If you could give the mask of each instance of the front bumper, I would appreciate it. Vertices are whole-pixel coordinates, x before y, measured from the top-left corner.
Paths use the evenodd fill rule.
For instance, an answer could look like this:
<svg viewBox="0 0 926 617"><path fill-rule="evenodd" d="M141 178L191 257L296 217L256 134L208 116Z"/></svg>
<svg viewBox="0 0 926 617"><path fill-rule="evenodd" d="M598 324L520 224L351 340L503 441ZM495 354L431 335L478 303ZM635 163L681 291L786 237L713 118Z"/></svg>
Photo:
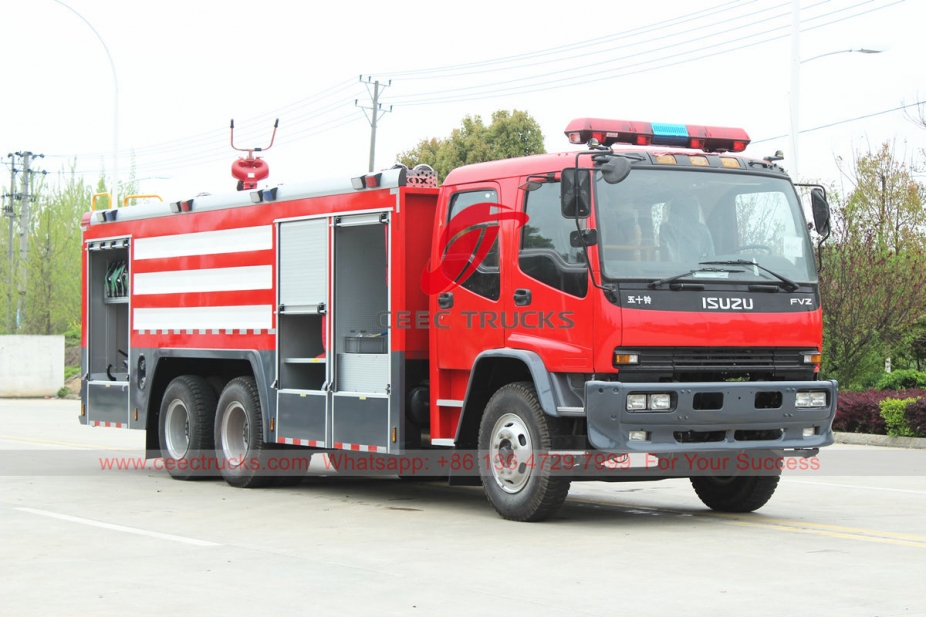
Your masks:
<svg viewBox="0 0 926 617"><path fill-rule="evenodd" d="M834 381L655 383L632 383L588 381L585 388L589 443L599 450L622 453L639 452L649 453L702 452L783 449L813 449L834 443L832 425L836 409L838 384ZM627 411L627 394L671 393L675 405L668 411ZM798 408L794 403L798 391L825 391L827 403L824 407ZM645 439L630 440L631 431L638 437L645 432ZM804 431L812 426L815 434L805 437Z"/></svg>

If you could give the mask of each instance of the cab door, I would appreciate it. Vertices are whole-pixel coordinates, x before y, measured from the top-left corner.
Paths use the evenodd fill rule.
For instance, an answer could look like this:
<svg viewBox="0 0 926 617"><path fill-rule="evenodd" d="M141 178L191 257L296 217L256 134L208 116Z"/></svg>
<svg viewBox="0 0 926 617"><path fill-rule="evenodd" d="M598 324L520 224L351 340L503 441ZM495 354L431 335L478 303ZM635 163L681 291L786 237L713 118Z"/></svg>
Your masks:
<svg viewBox="0 0 926 617"><path fill-rule="evenodd" d="M533 351L539 354L548 370L555 372L592 372L593 322L593 303L596 290L590 283L588 269L581 249L570 245L570 234L576 231L575 219L562 217L560 205L560 183L549 182L532 191L519 191L523 197L520 206L527 215L527 222L521 227L511 226L507 232L513 235L509 244L518 252L503 280L504 327L506 347Z"/></svg>
<svg viewBox="0 0 926 617"><path fill-rule="evenodd" d="M493 208L479 205L499 203L499 185L493 181L455 186L453 192L441 199L447 199L444 217L437 231L437 241L432 254L430 269L432 282L440 269L447 278L446 284L424 290L432 294L432 327L436 348L432 361L437 368L437 378L432 380L432 405L438 406L439 414L432 414L432 444L451 445L465 394L470 372L479 353L487 349L496 349L504 346L504 331L502 323L501 279L504 261L504 249L500 246L499 223L488 218Z"/></svg>

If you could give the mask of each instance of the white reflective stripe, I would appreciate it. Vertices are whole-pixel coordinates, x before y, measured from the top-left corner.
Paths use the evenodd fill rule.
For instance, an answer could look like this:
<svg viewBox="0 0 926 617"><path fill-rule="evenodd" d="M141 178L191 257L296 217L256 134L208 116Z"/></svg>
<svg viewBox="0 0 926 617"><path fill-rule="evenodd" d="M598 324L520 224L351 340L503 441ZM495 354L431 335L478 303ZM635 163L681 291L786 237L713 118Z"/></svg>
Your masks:
<svg viewBox="0 0 926 617"><path fill-rule="evenodd" d="M255 266L155 272L134 274L132 286L133 295L140 295L209 292L259 290L272 288L272 266L268 265Z"/></svg>
<svg viewBox="0 0 926 617"><path fill-rule="evenodd" d="M445 399L438 399L436 402L438 406L453 407L463 407L463 400Z"/></svg>
<svg viewBox="0 0 926 617"><path fill-rule="evenodd" d="M265 226L183 234L135 239L134 244L134 260L231 253L272 249L273 245L273 227Z"/></svg>
<svg viewBox="0 0 926 617"><path fill-rule="evenodd" d="M431 438L431 446L449 446L451 447L455 445L455 440L451 438Z"/></svg>
<svg viewBox="0 0 926 617"><path fill-rule="evenodd" d="M195 307L187 308L138 308L133 310L133 330L199 329L211 329L216 334L218 329L268 329L272 324L273 307L269 305Z"/></svg>

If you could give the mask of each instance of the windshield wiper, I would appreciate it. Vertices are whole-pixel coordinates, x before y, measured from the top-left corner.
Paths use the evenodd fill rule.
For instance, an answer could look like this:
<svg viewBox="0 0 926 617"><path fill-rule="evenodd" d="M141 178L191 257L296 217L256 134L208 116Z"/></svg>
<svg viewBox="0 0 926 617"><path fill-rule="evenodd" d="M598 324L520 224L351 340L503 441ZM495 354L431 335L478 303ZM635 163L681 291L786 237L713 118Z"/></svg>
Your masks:
<svg viewBox="0 0 926 617"><path fill-rule="evenodd" d="M670 283L685 277L690 276L696 273L704 272L725 273L731 273L744 272L743 270L737 269L728 269L707 267L696 269L666 278L655 280L648 284L649 288L653 289L664 284ZM704 262L707 263L727 264L728 262ZM734 265L734 262L729 262L730 265Z"/></svg>
<svg viewBox="0 0 926 617"><path fill-rule="evenodd" d="M699 262L699 265L734 265L753 266L766 272L779 279L778 284L782 286L789 291L794 291L798 290L800 286L793 281L753 261L738 259L740 260L709 261Z"/></svg>

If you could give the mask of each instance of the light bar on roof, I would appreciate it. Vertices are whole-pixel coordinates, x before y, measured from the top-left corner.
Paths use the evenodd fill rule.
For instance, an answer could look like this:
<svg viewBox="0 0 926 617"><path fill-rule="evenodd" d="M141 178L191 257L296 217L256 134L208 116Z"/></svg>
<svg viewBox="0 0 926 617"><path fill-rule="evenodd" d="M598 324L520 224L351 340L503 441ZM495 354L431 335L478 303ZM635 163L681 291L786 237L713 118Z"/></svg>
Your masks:
<svg viewBox="0 0 926 617"><path fill-rule="evenodd" d="M708 152L743 152L751 140L743 129L662 123L656 123L586 118L571 121L564 132L572 144L585 144L594 138L602 145L609 146L618 143L636 145L657 145L692 148Z"/></svg>

